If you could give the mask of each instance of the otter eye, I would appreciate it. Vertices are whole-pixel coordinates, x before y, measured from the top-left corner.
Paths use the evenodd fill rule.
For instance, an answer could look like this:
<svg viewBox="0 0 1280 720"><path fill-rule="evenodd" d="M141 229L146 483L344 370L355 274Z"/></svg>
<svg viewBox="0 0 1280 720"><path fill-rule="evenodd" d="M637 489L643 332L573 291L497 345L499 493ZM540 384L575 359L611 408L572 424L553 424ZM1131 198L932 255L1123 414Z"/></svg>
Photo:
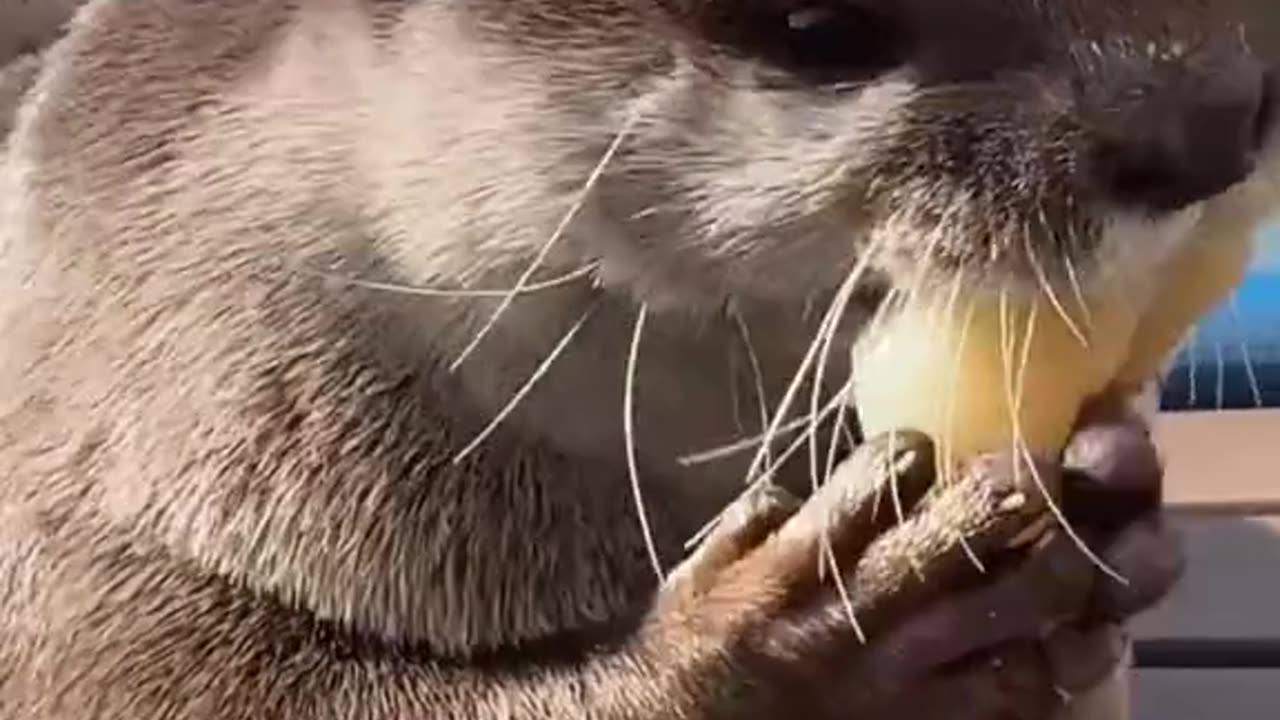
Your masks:
<svg viewBox="0 0 1280 720"><path fill-rule="evenodd" d="M867 79L902 65L908 58L910 39L902 25L889 16L847 0L831 0L803 3L780 3L775 2L754 2L741 19L745 49L779 68L819 82L843 82Z"/></svg>

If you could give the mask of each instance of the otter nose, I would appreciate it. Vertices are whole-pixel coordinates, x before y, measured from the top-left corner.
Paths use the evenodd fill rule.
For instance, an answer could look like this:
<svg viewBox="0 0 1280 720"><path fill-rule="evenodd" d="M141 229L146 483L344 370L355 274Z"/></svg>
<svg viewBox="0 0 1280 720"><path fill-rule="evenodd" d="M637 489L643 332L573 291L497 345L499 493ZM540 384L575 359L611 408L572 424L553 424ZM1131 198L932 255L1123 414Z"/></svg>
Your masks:
<svg viewBox="0 0 1280 720"><path fill-rule="evenodd" d="M1183 77L1181 81L1141 99L1124 120L1121 130L1101 143L1099 165L1105 190L1120 203L1158 211L1172 211L1216 195L1249 176L1273 123L1274 98L1271 75L1254 64L1192 77Z"/></svg>

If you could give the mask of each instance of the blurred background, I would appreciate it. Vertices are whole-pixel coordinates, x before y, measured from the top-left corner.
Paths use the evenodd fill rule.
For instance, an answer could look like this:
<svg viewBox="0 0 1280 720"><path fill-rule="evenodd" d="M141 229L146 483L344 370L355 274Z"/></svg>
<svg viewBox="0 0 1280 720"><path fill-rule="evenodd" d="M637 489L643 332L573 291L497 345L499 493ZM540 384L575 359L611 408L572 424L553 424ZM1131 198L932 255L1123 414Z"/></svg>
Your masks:
<svg viewBox="0 0 1280 720"><path fill-rule="evenodd" d="M1259 251L1250 273L1233 298L1208 315L1191 335L1172 365L1162 385L1161 404L1167 411L1280 407L1280 221L1261 229L1259 240ZM1268 56L1280 62L1280 0L1237 0L1247 6L1252 19L1248 29L1252 42Z"/></svg>
<svg viewBox="0 0 1280 720"><path fill-rule="evenodd" d="M1258 407L1280 407L1280 224L1274 223L1262 229L1259 238L1259 252L1248 275L1233 297L1208 315L1188 338L1164 379L1162 386L1162 407L1169 411L1189 410L1242 409Z"/></svg>

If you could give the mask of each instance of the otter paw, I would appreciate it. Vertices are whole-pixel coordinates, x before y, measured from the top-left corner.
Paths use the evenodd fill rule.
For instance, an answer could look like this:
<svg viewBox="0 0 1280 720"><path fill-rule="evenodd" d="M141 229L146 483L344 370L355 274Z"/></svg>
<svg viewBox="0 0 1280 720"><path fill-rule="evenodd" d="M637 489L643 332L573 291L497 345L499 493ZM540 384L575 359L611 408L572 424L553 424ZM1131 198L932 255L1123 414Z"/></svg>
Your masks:
<svg viewBox="0 0 1280 720"><path fill-rule="evenodd" d="M1181 577L1186 563L1180 535L1164 521L1161 510L1163 467L1145 422L1132 414L1117 414L1094 418L1074 435L1064 455L1063 505L1067 516L1115 573L1099 578L1091 615L1085 622L1118 623L1146 609L1165 597Z"/></svg>
<svg viewBox="0 0 1280 720"><path fill-rule="evenodd" d="M801 504L777 488L763 488L743 499L695 553L667 580L649 621L649 636L668 657L688 659L697 672L719 677L691 679L694 687L716 687L707 716L737 718L799 716L817 718L894 717L931 681L951 689L956 666L977 655L1043 639L1057 623L1078 613L1090 594L1096 568L1053 528L1046 498L1058 496L1060 473L1048 463L1031 466L998 456L975 462L954 483L935 483L933 446L924 436L905 432L868 441L809 499ZM1048 671L1022 684L1036 688L1040 703L1058 702Z"/></svg>

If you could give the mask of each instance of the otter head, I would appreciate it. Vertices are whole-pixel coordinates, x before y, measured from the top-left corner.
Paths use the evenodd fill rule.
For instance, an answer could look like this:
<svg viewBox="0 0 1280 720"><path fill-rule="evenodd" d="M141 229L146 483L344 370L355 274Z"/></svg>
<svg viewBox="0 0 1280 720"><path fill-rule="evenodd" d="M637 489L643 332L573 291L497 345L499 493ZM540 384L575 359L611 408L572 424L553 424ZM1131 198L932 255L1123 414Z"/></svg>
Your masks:
<svg viewBox="0 0 1280 720"><path fill-rule="evenodd" d="M604 116L627 134L598 181L577 252L598 262L602 279L649 300L688 306L740 298L786 303L834 289L868 251L871 274L901 284L923 266L1016 286L1072 271L1083 281L1122 262L1134 272L1183 243L1204 204L1252 179L1272 140L1273 75L1245 42L1240 16L1219 0L947 0L610 0L565 4L526 0L477 10L474 28L539 66L546 108L571 108L560 132L579 148L592 137L595 160L610 138L592 118Z"/></svg>

